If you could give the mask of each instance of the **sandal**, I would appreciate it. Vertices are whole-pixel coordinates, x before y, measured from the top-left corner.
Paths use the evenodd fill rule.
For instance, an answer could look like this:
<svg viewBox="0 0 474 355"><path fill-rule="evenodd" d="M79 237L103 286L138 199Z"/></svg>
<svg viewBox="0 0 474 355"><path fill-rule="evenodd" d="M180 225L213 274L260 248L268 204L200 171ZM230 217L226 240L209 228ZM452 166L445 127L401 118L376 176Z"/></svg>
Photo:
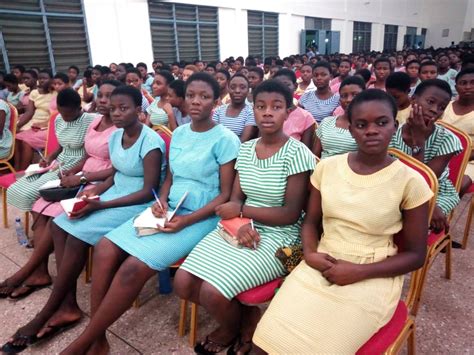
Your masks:
<svg viewBox="0 0 474 355"><path fill-rule="evenodd" d="M195 353L197 354L206 355L210 355L218 353L222 351L230 346L232 348L238 338L238 337L231 340L228 344L224 344L213 341L209 339L209 335L207 335L203 343L198 343L194 348ZM206 349L207 345L212 345L218 348L216 349L218 350L212 351Z"/></svg>
<svg viewBox="0 0 474 355"><path fill-rule="evenodd" d="M37 339L36 335L26 335L16 334L14 335L14 339L12 342L8 342L3 345L1 349L2 353L11 354L19 353L26 349L29 346L33 344L37 341ZM14 343L19 340L23 340L25 342L21 345L15 345Z"/></svg>
<svg viewBox="0 0 474 355"><path fill-rule="evenodd" d="M33 293L47 287L51 286L52 284L50 281L49 283L41 285L30 285L24 284L17 287L11 292L10 293L8 297L11 299L16 300L20 300L27 297L28 296ZM26 289L26 291L15 296L12 296L12 293L17 289L22 289Z"/></svg>
<svg viewBox="0 0 474 355"><path fill-rule="evenodd" d="M17 285L9 285L6 280L0 286L0 298L8 298L13 291L19 286Z"/></svg>
<svg viewBox="0 0 474 355"><path fill-rule="evenodd" d="M252 350L253 344L252 340L242 341L242 338L239 338L237 342L234 345L230 346L228 350L227 351L227 355L236 355L239 350L243 347L247 345L250 345L249 349L243 354L250 354L251 350ZM237 350L236 348L237 346Z"/></svg>

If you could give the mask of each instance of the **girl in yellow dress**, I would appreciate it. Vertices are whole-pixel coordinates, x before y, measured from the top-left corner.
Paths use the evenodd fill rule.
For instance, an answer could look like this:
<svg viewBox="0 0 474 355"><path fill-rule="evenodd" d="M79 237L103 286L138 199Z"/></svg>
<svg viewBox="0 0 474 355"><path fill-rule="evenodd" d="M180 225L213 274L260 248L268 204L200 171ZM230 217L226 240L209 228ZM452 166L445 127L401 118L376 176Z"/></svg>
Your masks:
<svg viewBox="0 0 474 355"><path fill-rule="evenodd" d="M306 214L301 233L304 251L304 261L289 275L259 323L253 338L254 344L267 353L353 354L375 333L390 320L400 299L403 282L403 275L422 266L425 258L428 227L428 202L433 194L423 179L418 173L388 155L387 150L392 136L396 130L396 104L390 96L379 90L367 90L356 96L348 108L349 128L358 146L357 151L331 157L319 162L311 179L312 188ZM398 253L392 237L399 232L405 250ZM321 223L325 233L319 235Z"/></svg>

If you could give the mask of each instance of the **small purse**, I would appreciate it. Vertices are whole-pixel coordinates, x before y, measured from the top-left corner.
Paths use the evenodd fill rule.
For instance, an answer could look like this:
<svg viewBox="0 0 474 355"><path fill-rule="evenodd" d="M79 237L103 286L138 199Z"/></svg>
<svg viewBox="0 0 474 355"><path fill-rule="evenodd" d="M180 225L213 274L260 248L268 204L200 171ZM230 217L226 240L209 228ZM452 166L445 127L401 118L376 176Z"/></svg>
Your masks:
<svg viewBox="0 0 474 355"><path fill-rule="evenodd" d="M289 273L300 263L304 256L302 244L298 244L290 246L279 248L275 253L275 255L280 262L281 262L283 266L287 271Z"/></svg>
<svg viewBox="0 0 474 355"><path fill-rule="evenodd" d="M73 198L77 195L78 192L81 187L79 186L75 186L77 187L60 187L47 189L43 189L39 190L40 194L40 195L45 201L52 202L58 202L62 200Z"/></svg>
<svg viewBox="0 0 474 355"><path fill-rule="evenodd" d="M218 224L218 234L225 240L230 244L238 248L242 248L237 238L237 234L240 227L247 224L251 224L251 220L248 218L244 218L236 217L234 218L225 220L221 220Z"/></svg>

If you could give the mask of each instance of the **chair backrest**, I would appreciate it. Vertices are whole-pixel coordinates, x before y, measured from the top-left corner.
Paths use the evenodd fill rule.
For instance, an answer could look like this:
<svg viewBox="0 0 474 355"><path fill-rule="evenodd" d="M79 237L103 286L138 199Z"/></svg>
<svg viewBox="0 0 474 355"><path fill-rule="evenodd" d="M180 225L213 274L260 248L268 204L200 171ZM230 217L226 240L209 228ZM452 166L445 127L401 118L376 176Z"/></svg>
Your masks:
<svg viewBox="0 0 474 355"><path fill-rule="evenodd" d="M166 126L160 125L156 125L152 127L153 130L158 133L163 140L164 140L166 148L166 158L168 161L169 155L169 151L171 140L172 135L172 131L168 128Z"/></svg>
<svg viewBox="0 0 474 355"><path fill-rule="evenodd" d="M54 112L50 117L48 125L47 139L46 143L45 152L45 156L52 153L57 150L58 146L59 148L59 144L55 131L55 121L58 115L58 112Z"/></svg>
<svg viewBox="0 0 474 355"><path fill-rule="evenodd" d="M13 167L9 162L9 160L13 158L15 150L16 134L16 129L18 118L18 112L15 106L8 102L7 103L7 104L10 110L10 122L9 129L12 134L12 144L8 156L2 159L0 159L0 170L10 170L11 173L15 172L14 168Z"/></svg>
<svg viewBox="0 0 474 355"><path fill-rule="evenodd" d="M470 156L472 148L472 143L470 138L468 134L463 131L452 125L442 121L438 121L437 124L445 128L454 134L461 142L463 149L461 153L452 157L449 163L449 178L451 181L457 192L459 192L461 187L463 176L465 172Z"/></svg>
<svg viewBox="0 0 474 355"><path fill-rule="evenodd" d="M429 216L428 220L430 220L436 205L436 199L438 191L438 180L434 172L426 165L414 158L395 148L389 148L389 154L400 160L401 162L418 172L425 180L433 193L433 196L429 203ZM422 268L414 271L411 274L410 284L406 296L406 305L410 312L415 301L416 292L421 281L422 273ZM400 234L394 235L394 243L398 246L399 250L403 250L403 245L400 241Z"/></svg>

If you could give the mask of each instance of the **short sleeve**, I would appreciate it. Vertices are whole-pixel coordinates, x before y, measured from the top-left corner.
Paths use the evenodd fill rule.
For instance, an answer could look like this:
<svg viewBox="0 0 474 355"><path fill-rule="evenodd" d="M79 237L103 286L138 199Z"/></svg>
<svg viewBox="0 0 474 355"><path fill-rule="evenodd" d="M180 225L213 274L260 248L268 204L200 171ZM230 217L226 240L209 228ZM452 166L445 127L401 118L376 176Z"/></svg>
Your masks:
<svg viewBox="0 0 474 355"><path fill-rule="evenodd" d="M141 145L140 150L140 156L142 159L152 150L157 149L161 150L163 156L166 152L165 144L162 138L157 133L145 126L141 129L146 129L146 132L143 136Z"/></svg>
<svg viewBox="0 0 474 355"><path fill-rule="evenodd" d="M152 114L153 108L154 105L156 101L153 101L146 109L146 114L147 112L150 116ZM142 107L143 105L143 101L142 102ZM143 98L141 99L143 100Z"/></svg>
<svg viewBox="0 0 474 355"><path fill-rule="evenodd" d="M223 131L220 138L217 142L215 146L214 151L216 157L216 161L217 161L219 165L223 165L237 158L239 151L240 145L240 141L238 137L232 132L226 128L222 127Z"/></svg>
<svg viewBox="0 0 474 355"><path fill-rule="evenodd" d="M323 136L323 132L328 121L327 119L323 119L319 125L316 130L316 136L321 140ZM314 119L313 120L314 122Z"/></svg>
<svg viewBox="0 0 474 355"><path fill-rule="evenodd" d="M37 98L38 98L39 94L38 90L35 90L31 91L31 92L29 96L29 100L34 102Z"/></svg>
<svg viewBox="0 0 474 355"><path fill-rule="evenodd" d="M288 168L288 176L297 174L308 171L313 171L315 167L316 163L315 157L312 153L304 144L296 140L292 143L297 145L296 149L292 152L288 152L288 157L289 161Z"/></svg>
<svg viewBox="0 0 474 355"><path fill-rule="evenodd" d="M457 155L458 154L463 150L461 142L458 137L457 137L451 132L443 127L442 129L444 134L442 138L443 138L437 153L437 156L447 155L453 153Z"/></svg>
<svg viewBox="0 0 474 355"><path fill-rule="evenodd" d="M255 118L253 109L250 105L246 105L246 109L245 116L244 126L256 126Z"/></svg>
<svg viewBox="0 0 474 355"><path fill-rule="evenodd" d="M212 119L217 123L220 123L220 115L222 111L223 107L227 107L224 105L220 105L222 106L217 107L214 111Z"/></svg>
<svg viewBox="0 0 474 355"><path fill-rule="evenodd" d="M317 163L313 173L310 178L311 183L314 187L315 188L320 191L321 187L321 181L324 167L327 161L328 160L322 160Z"/></svg>
<svg viewBox="0 0 474 355"><path fill-rule="evenodd" d="M142 112L148 112L147 110L150 105L148 101L144 95L142 95Z"/></svg>
<svg viewBox="0 0 474 355"><path fill-rule="evenodd" d="M415 208L420 206L428 201L433 197L433 193L426 182L421 175L414 172L410 172L411 176L408 178L405 189L401 205L401 210L407 210Z"/></svg>
<svg viewBox="0 0 474 355"><path fill-rule="evenodd" d="M304 109L300 109L303 111L303 116L304 118L303 122L304 122L303 126L304 130L308 129L310 127L314 124L315 125L317 125L317 122L316 122L311 114L311 113Z"/></svg>

